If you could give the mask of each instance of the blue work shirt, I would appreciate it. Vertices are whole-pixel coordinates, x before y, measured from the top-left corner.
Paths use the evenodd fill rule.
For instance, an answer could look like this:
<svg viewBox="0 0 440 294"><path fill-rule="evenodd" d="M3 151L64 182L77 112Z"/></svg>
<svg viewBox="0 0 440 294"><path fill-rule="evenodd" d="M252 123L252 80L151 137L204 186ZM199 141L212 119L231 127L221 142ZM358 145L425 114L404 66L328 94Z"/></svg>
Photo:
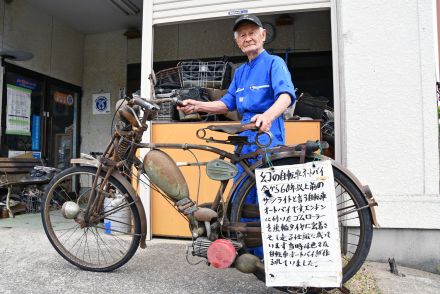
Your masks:
<svg viewBox="0 0 440 294"><path fill-rule="evenodd" d="M290 95L292 105L296 98L291 76L284 61L280 57L272 55L263 50L255 59L242 65L236 70L232 81L227 93L220 99L227 107L229 111L237 110L242 116L242 124L249 123L251 119L254 115L263 113L272 106L281 94L286 93ZM270 130L273 136L273 140L270 146L285 145L285 132L283 119L281 115L273 121ZM255 142L256 131L246 131L240 134L248 137L249 142ZM257 146L253 144L244 146L242 153L246 154L257 150ZM267 136L261 136L260 142L263 143L269 142Z"/></svg>
<svg viewBox="0 0 440 294"><path fill-rule="evenodd" d="M280 57L271 55L263 50L255 59L242 65L236 70L232 81L227 93L220 99L227 107L229 111L237 110L242 116L242 124L249 123L251 119L254 115L263 113L272 106L281 94L286 93L290 95L292 105L296 99L294 88L290 74L285 63ZM282 115L273 121L270 130L273 136L271 147L285 144L285 134L284 123ZM255 187L247 195L244 203L251 204L259 203ZM249 142L255 142L255 137L257 132L248 130L241 133L242 136L247 136ZM242 155L256 151L258 147L254 144L250 145L245 145L242 150ZM248 248L251 253L263 259L263 250L261 246L254 248ZM238 173L234 180L235 182L243 172L243 168L237 164ZM268 140L268 136L261 136L260 143L267 144ZM245 222L259 220L252 218L240 218ZM249 160L251 164L257 159Z"/></svg>

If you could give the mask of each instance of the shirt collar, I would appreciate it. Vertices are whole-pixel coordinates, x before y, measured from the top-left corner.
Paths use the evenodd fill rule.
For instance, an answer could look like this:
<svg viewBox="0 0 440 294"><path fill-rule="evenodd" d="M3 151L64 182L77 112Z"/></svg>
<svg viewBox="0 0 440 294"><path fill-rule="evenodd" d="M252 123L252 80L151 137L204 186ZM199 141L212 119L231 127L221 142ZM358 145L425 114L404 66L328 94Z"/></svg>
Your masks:
<svg viewBox="0 0 440 294"><path fill-rule="evenodd" d="M257 61L261 59L265 56L268 55L268 54L264 48L261 53L254 59L252 61L248 61L247 64L250 66L254 65Z"/></svg>

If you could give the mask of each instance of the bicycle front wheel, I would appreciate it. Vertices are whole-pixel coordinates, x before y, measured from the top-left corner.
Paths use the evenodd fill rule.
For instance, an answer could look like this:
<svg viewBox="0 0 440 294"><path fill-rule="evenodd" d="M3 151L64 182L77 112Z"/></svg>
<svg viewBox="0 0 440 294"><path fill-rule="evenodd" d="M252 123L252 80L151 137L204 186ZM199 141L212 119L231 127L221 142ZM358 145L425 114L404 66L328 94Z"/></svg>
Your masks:
<svg viewBox="0 0 440 294"><path fill-rule="evenodd" d="M96 179L96 173L97 169L93 167L77 166L65 170L55 177L49 184L43 197L42 220L46 234L56 251L69 262L82 269L92 271L111 271L125 264L135 253L139 244L141 232L139 214L134 201L120 182L112 177L104 184L104 172ZM80 213L84 212L89 199L92 185L95 179L97 183L95 192L103 189L105 197L100 208L91 221L87 224L82 223L76 219L67 219L61 212L62 205L68 201L75 202L80 207Z"/></svg>
<svg viewBox="0 0 440 294"><path fill-rule="evenodd" d="M333 167L334 178L338 216L340 239L341 254L343 269L343 282L348 281L360 268L368 255L371 244L373 232L372 219L366 199L358 188L348 176ZM230 217L232 222L239 222L251 216L255 217L256 213L259 215L259 209L253 205L245 203L247 198L255 192L255 181L249 177L241 186L237 192L232 205ZM298 164L298 158L287 158L276 162L273 165L283 165ZM257 271L255 274L259 279L264 280L265 274ZM252 246L261 245L262 243L255 242L255 237L252 241Z"/></svg>

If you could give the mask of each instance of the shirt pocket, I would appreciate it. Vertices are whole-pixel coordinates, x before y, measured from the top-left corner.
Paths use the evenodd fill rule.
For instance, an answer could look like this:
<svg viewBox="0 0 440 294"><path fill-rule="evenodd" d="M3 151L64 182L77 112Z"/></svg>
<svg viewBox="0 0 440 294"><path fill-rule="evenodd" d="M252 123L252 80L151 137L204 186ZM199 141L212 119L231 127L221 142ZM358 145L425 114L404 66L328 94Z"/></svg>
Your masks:
<svg viewBox="0 0 440 294"><path fill-rule="evenodd" d="M262 85L252 85L248 88L252 91L260 91L258 90L268 88L271 86L268 84L264 84Z"/></svg>
<svg viewBox="0 0 440 294"><path fill-rule="evenodd" d="M271 94L272 93L271 88L269 84L256 84L249 86L247 93L248 98L245 102L245 107L250 111L257 113L262 113L268 109L273 103L273 98Z"/></svg>

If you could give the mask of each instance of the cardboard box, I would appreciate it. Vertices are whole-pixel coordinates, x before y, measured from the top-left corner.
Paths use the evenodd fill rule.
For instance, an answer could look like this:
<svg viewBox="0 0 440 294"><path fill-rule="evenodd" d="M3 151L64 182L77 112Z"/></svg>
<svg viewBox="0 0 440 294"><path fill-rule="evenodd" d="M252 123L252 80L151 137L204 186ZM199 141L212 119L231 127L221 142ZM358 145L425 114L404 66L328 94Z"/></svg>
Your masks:
<svg viewBox="0 0 440 294"><path fill-rule="evenodd" d="M208 88L204 88L208 94L211 101L217 101L227 93L227 89L220 89ZM234 112L229 112L225 114L225 117L233 121L240 121L241 119L237 111L232 111Z"/></svg>
<svg viewBox="0 0 440 294"><path fill-rule="evenodd" d="M209 96L209 99L212 101L216 101L220 99L222 97L227 93L227 89L222 89L206 88L202 88L206 90Z"/></svg>

